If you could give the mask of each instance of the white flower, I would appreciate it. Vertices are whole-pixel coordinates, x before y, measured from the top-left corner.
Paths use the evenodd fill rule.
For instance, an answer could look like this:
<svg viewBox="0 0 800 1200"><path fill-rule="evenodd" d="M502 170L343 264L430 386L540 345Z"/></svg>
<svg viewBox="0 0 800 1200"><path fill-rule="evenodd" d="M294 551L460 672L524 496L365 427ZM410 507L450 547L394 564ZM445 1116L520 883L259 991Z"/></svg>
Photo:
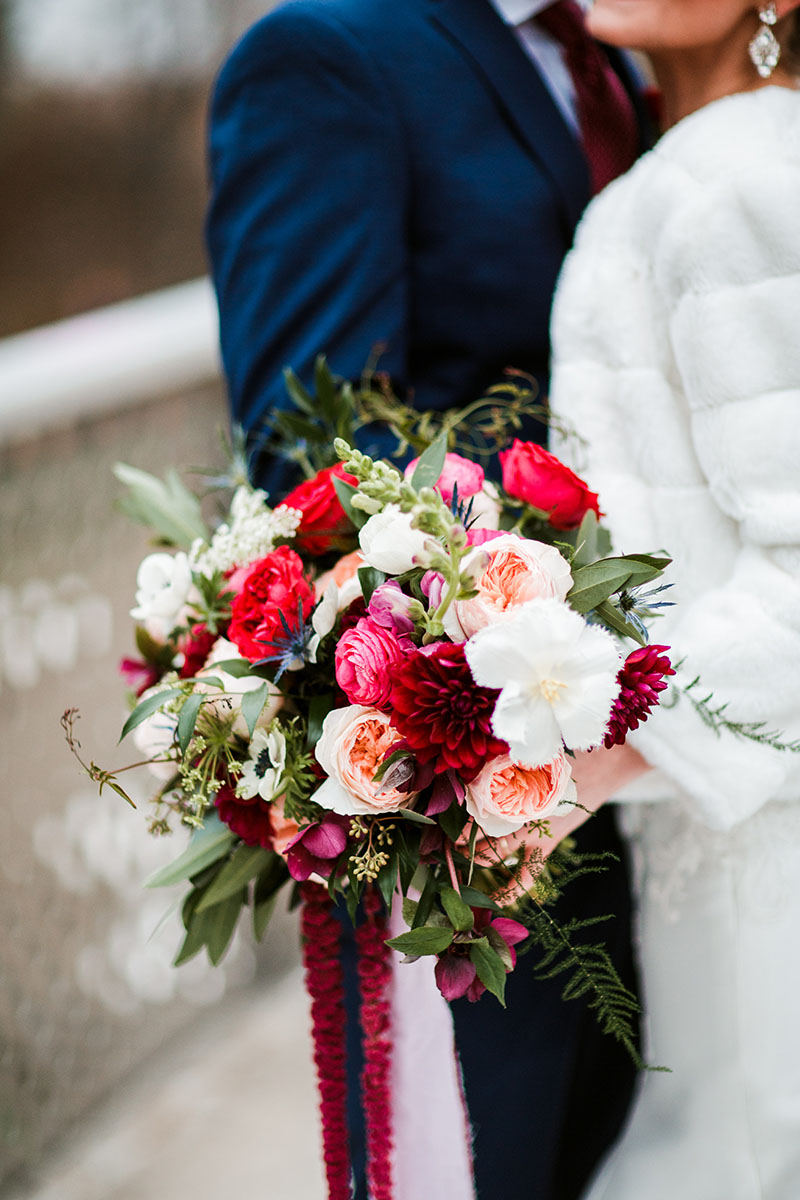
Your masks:
<svg viewBox="0 0 800 1200"><path fill-rule="evenodd" d="M189 555L195 570L209 578L216 573L247 565L264 557L274 549L277 542L292 539L302 518L302 512L281 505L273 511L267 505L266 492L241 485L235 492L231 504L229 523L221 524L215 532L208 547L201 541L195 542Z"/></svg>
<svg viewBox="0 0 800 1200"><path fill-rule="evenodd" d="M244 695L262 686L264 682L263 677L252 675L235 676L219 669L217 663L233 661L248 665L235 645L222 637L215 642L209 655L194 680L194 690L207 692L210 698L203 706L203 713L212 713L220 719L224 719L234 714L231 730L243 737L249 736L246 722L241 714L241 703ZM284 699L280 690L271 684L267 701L257 721L257 726L262 727L270 724L283 706ZM221 689L204 682L205 676L211 676L220 681Z"/></svg>
<svg viewBox="0 0 800 1200"><path fill-rule="evenodd" d="M259 795L264 801L270 801L279 790L286 764L286 738L277 724L273 724L271 730L256 729L250 742L249 753L249 760L243 765L242 774L236 789L237 796L247 799L252 799Z"/></svg>
<svg viewBox="0 0 800 1200"><path fill-rule="evenodd" d="M605 630L589 624L565 604L553 599L534 599L519 607L511 616L484 628L465 644L466 657L475 681L482 686L501 689L492 720L493 732L509 743L511 759L531 767L542 766L555 758L563 744L573 750L589 749L602 743L614 699L618 692L617 675L621 660L615 641Z"/></svg>
<svg viewBox="0 0 800 1200"><path fill-rule="evenodd" d="M165 758L169 755L169 761L148 763L148 768L154 776L165 782L177 774L177 758L175 750L175 735L178 719L174 713L163 711L159 709L148 716L133 730L132 736L137 749L147 758ZM139 699L140 703L163 689L163 684L145 691Z"/></svg>
<svg viewBox="0 0 800 1200"><path fill-rule="evenodd" d="M436 542L423 532L412 527L412 515L401 511L398 505L389 504L380 512L371 517L362 528L359 537L360 546L367 564L390 575L400 575L416 566L427 567L430 563L431 552L436 549Z"/></svg>
<svg viewBox="0 0 800 1200"><path fill-rule="evenodd" d="M132 609L130 614L135 620L144 622L153 637L166 637L179 621L193 586L191 569L187 555L181 551L174 555L162 552L149 555L140 564L137 575L136 607Z"/></svg>
<svg viewBox="0 0 800 1200"><path fill-rule="evenodd" d="M499 526L499 520L501 512L498 489L493 482L486 480L481 490L465 501L466 505L472 504L470 515L470 527L490 530L497 530Z"/></svg>

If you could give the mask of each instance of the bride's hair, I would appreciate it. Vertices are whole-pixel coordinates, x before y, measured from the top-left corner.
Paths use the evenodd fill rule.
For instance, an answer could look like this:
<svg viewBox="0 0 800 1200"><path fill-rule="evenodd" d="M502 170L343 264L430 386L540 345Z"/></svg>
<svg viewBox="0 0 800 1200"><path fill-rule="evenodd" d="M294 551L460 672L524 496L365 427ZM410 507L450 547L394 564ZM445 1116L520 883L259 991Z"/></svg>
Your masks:
<svg viewBox="0 0 800 1200"><path fill-rule="evenodd" d="M800 9L792 15L786 47L793 68L800 73Z"/></svg>

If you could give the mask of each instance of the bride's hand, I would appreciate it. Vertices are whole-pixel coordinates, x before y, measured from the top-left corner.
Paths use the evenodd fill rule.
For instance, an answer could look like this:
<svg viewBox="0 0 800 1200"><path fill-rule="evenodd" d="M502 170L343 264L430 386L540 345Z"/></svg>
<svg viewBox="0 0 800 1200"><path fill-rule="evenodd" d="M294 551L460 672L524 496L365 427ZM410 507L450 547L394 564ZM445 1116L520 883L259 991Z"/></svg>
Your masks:
<svg viewBox="0 0 800 1200"><path fill-rule="evenodd" d="M577 800L580 807L575 807L561 816L557 815L548 819L552 837L539 840L539 844L546 857L555 848L559 842L579 828L599 807L628 784L650 769L649 764L635 749L626 744L608 749L597 749L590 752L577 752L572 761L572 773L577 789Z"/></svg>

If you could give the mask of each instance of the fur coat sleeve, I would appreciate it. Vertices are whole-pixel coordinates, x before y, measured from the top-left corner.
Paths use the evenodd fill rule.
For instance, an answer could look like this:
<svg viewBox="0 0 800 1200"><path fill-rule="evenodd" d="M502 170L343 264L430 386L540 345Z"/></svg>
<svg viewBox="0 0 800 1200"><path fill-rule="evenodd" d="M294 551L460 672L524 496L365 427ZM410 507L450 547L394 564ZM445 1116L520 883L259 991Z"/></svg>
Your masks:
<svg viewBox="0 0 800 1200"><path fill-rule="evenodd" d="M673 555L674 608L652 632L654 642L670 642L682 685L700 676L693 694L725 709L727 719L782 733L784 742L800 737L800 94L772 88L719 101L682 122L590 208L559 287L554 314L553 408L558 422L572 425L580 436L557 445L598 491L618 551L665 549ZM729 828L773 798L800 799L800 755L712 729L678 686L671 707L658 708L630 742L686 796L700 817L714 828Z"/></svg>

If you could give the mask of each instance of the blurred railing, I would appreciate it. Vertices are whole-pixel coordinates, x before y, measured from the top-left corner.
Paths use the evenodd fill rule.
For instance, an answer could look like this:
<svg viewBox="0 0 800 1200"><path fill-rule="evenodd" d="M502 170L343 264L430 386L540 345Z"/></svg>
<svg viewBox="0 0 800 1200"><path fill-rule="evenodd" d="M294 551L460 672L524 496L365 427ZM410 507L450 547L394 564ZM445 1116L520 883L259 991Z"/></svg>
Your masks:
<svg viewBox="0 0 800 1200"><path fill-rule="evenodd" d="M131 648L131 607L137 565L146 550L146 534L113 512L116 485L110 466L120 459L159 474L168 466L219 462L217 432L227 419L217 363L215 314L209 284L202 280L0 342L0 702L3 835L0 853L0 1144L0 1183L38 1161L44 1146L179 1029L197 1020L197 1011L253 977L259 963L245 932L220 969L212 971L200 957L176 972L170 964L180 938L177 912L158 923L176 897L141 890L145 875L176 853L177 841L153 841L145 832L145 817L82 777L62 738L58 717L69 706L82 710L78 730L85 755L113 768L132 758L115 746L125 704L115 665ZM293 935L279 924L266 949L267 965L287 962ZM147 780L128 777L137 800L147 801Z"/></svg>

